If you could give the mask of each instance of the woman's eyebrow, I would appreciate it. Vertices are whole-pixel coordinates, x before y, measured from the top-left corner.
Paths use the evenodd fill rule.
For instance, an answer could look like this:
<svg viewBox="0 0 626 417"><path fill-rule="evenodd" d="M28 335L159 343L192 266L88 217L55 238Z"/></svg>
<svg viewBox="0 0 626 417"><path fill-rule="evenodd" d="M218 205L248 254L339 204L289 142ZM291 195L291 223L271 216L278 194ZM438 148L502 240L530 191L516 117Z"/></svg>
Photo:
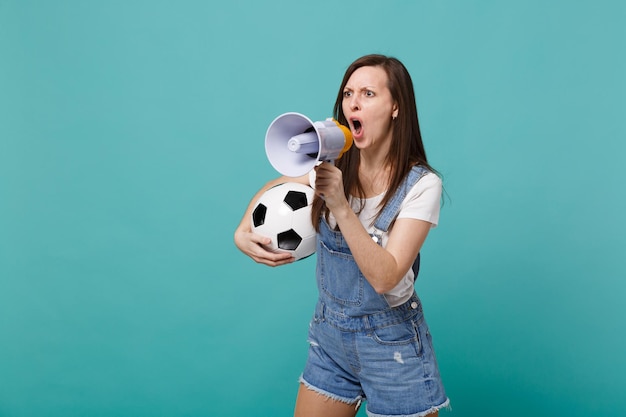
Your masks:
<svg viewBox="0 0 626 417"><path fill-rule="evenodd" d="M376 86L371 86L367 85L369 86L363 86L355 88L346 86L344 89L345 90L366 90L368 89L373 90L377 88Z"/></svg>

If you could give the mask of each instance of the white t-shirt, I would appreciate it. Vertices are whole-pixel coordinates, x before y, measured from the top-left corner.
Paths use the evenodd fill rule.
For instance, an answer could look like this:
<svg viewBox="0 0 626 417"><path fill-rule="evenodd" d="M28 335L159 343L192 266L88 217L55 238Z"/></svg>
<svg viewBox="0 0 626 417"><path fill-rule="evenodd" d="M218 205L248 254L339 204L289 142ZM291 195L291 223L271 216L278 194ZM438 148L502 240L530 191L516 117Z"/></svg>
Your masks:
<svg viewBox="0 0 626 417"><path fill-rule="evenodd" d="M430 222L433 228L437 226L439 219L442 184L441 179L433 173L427 173L413 186L403 201L397 218L409 218ZM388 304L393 307L401 305L413 295L414 274L411 268L407 273L393 289L385 294ZM385 194L382 194L374 197L365 199L365 204L359 215L359 219L368 233L373 234L378 206ZM349 203L356 211L360 206L360 199L352 198ZM315 187L315 172L313 169L309 177L311 186ZM388 239L388 233L382 233L382 247L386 246ZM331 212L329 218L329 225L335 228L336 222Z"/></svg>

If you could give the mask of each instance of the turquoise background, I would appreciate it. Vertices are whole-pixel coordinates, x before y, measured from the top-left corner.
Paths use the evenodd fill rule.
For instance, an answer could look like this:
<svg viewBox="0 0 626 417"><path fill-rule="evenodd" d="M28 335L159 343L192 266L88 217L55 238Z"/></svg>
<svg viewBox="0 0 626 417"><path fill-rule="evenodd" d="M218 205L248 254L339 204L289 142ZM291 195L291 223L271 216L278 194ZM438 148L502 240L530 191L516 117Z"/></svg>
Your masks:
<svg viewBox="0 0 626 417"><path fill-rule="evenodd" d="M626 415L625 248L626 56L626 3L619 1L320 1L0 1L0 416L290 416L307 349L306 334L316 295L313 258L278 269L259 266L236 250L231 236L248 201L264 181L277 175L265 157L263 143L266 127L278 114L296 110L318 121L329 116L343 72L355 58L374 51L399 57L413 75L425 143L431 163L444 174L447 197L440 223L427 240L418 290L423 300L453 410L441 415L466 416Z"/></svg>

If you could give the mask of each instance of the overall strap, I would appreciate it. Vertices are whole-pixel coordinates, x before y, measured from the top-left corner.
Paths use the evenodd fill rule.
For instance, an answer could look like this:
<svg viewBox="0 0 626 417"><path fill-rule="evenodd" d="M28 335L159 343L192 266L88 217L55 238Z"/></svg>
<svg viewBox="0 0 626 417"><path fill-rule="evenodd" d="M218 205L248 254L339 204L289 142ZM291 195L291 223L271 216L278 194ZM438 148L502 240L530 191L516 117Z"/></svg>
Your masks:
<svg viewBox="0 0 626 417"><path fill-rule="evenodd" d="M397 216L400 210L401 205L411 188L425 175L429 172L427 169L421 166L414 166L397 189L395 193L385 206L378 217L374 225L376 229L382 232L387 232L390 226ZM414 281L416 281L419 270L420 260L420 255L418 252L418 255L412 266L414 273Z"/></svg>

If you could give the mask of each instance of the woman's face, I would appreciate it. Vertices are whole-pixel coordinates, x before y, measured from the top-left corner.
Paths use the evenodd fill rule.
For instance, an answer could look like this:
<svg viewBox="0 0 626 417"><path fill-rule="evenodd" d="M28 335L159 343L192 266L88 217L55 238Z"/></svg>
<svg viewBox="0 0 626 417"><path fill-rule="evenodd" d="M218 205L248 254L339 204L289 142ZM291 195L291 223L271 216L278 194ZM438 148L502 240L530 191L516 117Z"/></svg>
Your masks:
<svg viewBox="0 0 626 417"><path fill-rule="evenodd" d="M397 106L388 88L388 78L384 69L377 66L364 66L353 72L345 86L343 93L342 109L353 135L355 146L360 149L368 149L376 150L383 146L389 146L392 134L392 118L397 116Z"/></svg>

